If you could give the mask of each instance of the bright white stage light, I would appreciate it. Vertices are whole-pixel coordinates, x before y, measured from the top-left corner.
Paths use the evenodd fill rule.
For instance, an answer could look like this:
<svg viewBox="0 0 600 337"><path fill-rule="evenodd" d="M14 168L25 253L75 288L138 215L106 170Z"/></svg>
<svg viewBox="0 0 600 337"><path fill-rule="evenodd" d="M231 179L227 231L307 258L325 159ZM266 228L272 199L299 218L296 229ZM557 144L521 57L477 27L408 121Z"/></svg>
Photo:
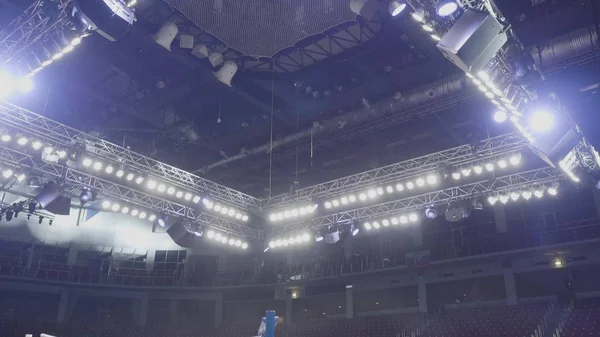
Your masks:
<svg viewBox="0 0 600 337"><path fill-rule="evenodd" d="M532 196L532 192L528 191L524 191L523 193L522 191L522 196L525 200L529 200Z"/></svg>
<svg viewBox="0 0 600 337"><path fill-rule="evenodd" d="M192 194L188 192L189 193L185 193L184 198L186 201L190 201L191 200L193 196Z"/></svg>
<svg viewBox="0 0 600 337"><path fill-rule="evenodd" d="M488 201L490 205L494 205L498 200L499 199L495 196L489 196L488 199Z"/></svg>
<svg viewBox="0 0 600 337"><path fill-rule="evenodd" d="M113 166L109 166L111 165L107 166L105 169L105 171L107 174L111 174L114 170Z"/></svg>
<svg viewBox="0 0 600 337"><path fill-rule="evenodd" d="M90 167L92 165L93 161L89 158L84 158L82 162L82 165L85 167Z"/></svg>
<svg viewBox="0 0 600 337"><path fill-rule="evenodd" d="M502 123L506 121L508 119L508 115L506 111L501 110L497 110L494 115L494 121L498 123Z"/></svg>
<svg viewBox="0 0 600 337"><path fill-rule="evenodd" d="M137 184L141 184L144 180L144 178L140 176L141 177L137 177L135 180L136 185Z"/></svg>
<svg viewBox="0 0 600 337"><path fill-rule="evenodd" d="M147 183L147 187L152 190L154 190L156 188L157 184L157 182L153 180L149 180Z"/></svg>
<svg viewBox="0 0 600 337"><path fill-rule="evenodd" d="M1 136L0 139L1 140L4 142L8 142L13 138L10 135L6 134L5 134Z"/></svg>
<svg viewBox="0 0 600 337"><path fill-rule="evenodd" d="M399 15L400 13L406 9L407 5L404 1L395 0L391 0L393 1L390 1L389 10L390 14L394 17Z"/></svg>
<svg viewBox="0 0 600 337"><path fill-rule="evenodd" d="M537 191L533 191L535 192L533 193L535 197L539 199L543 197L544 193L543 190L535 190Z"/></svg>
<svg viewBox="0 0 600 337"><path fill-rule="evenodd" d="M344 196L340 199L342 204L346 205L348 202L348 198L345 196Z"/></svg>
<svg viewBox="0 0 600 337"><path fill-rule="evenodd" d="M535 132L546 132L553 128L554 122L554 115L550 112L546 110L538 110L533 113L529 119L529 127Z"/></svg>
<svg viewBox="0 0 600 337"><path fill-rule="evenodd" d="M483 168L480 166L478 165L473 167L473 171L477 174L481 174L483 172Z"/></svg>
<svg viewBox="0 0 600 337"><path fill-rule="evenodd" d="M399 183L397 184L396 185L396 191L400 192L404 190L404 186L400 183Z"/></svg>
<svg viewBox="0 0 600 337"><path fill-rule="evenodd" d="M384 227L388 227L390 224L388 220L387 219L383 219L385 220L382 220L382 224Z"/></svg>
<svg viewBox="0 0 600 337"><path fill-rule="evenodd" d="M356 196L354 195L350 195L349 198L348 198L351 203L356 202ZM314 207L310 209L313 210L310 212L313 212L315 208Z"/></svg>
<svg viewBox="0 0 600 337"><path fill-rule="evenodd" d="M415 187L413 183L409 181L409 182L406 183L406 187L410 190L411 190Z"/></svg>
<svg viewBox="0 0 600 337"><path fill-rule="evenodd" d="M221 239L221 243L226 244L228 240L226 236L222 236Z"/></svg>
<svg viewBox="0 0 600 337"><path fill-rule="evenodd" d="M145 212L140 212L139 214L139 218L141 219L145 219L147 217L147 213Z"/></svg>
<svg viewBox="0 0 600 337"><path fill-rule="evenodd" d="M436 11L439 16L444 17L448 16L455 12L458 8L458 4L454 1L442 0L440 1L439 1L437 6Z"/></svg>
<svg viewBox="0 0 600 337"><path fill-rule="evenodd" d="M23 78L17 79L15 82L16 89L23 93L27 93L31 91L32 90L34 85L32 79L30 78L25 77Z"/></svg>
<svg viewBox="0 0 600 337"><path fill-rule="evenodd" d="M359 200L362 201L366 201L367 199L367 194L363 193L360 193L359 196Z"/></svg>
<svg viewBox="0 0 600 337"><path fill-rule="evenodd" d="M130 214L133 216L137 216L139 214L139 210L135 209L133 209Z"/></svg>
<svg viewBox="0 0 600 337"><path fill-rule="evenodd" d="M365 230L369 231L370 229L371 231L372 227L370 223L368 222L367 221L364 225Z"/></svg>
<svg viewBox="0 0 600 337"><path fill-rule="evenodd" d="M215 232L212 230L208 230L207 232L207 236L209 239L213 239L215 236Z"/></svg>
<svg viewBox="0 0 600 337"><path fill-rule="evenodd" d="M183 196L183 192L181 191L177 191L175 195L177 198L182 198Z"/></svg>
<svg viewBox="0 0 600 337"><path fill-rule="evenodd" d="M248 215L245 215L245 213L242 217L242 221L246 222L246 221L250 220L249 219Z"/></svg>
<svg viewBox="0 0 600 337"><path fill-rule="evenodd" d="M336 199L335 198L332 202L333 207L338 207L339 205L339 201Z"/></svg>
<svg viewBox="0 0 600 337"><path fill-rule="evenodd" d="M520 164L521 160L521 159L520 155L514 155L509 158L509 161L511 165L516 166Z"/></svg>
<svg viewBox="0 0 600 337"><path fill-rule="evenodd" d="M503 159L498 161L498 166L502 169L506 168L508 166L508 162L507 164L506 160Z"/></svg>
<svg viewBox="0 0 600 337"><path fill-rule="evenodd" d="M9 74L1 70L0 71L0 100L7 98L12 92L13 90L12 79Z"/></svg>
<svg viewBox="0 0 600 337"><path fill-rule="evenodd" d="M243 242L241 246L241 248L245 250L246 249L248 248L248 243L244 242Z"/></svg>
<svg viewBox="0 0 600 337"><path fill-rule="evenodd" d="M126 180L129 181L130 181L134 179L134 174L130 173L128 175L127 173Z"/></svg>
<svg viewBox="0 0 600 337"><path fill-rule="evenodd" d="M111 205L110 201L105 200L104 202L103 200L102 207L104 209L109 209Z"/></svg>
<svg viewBox="0 0 600 337"><path fill-rule="evenodd" d="M398 218L394 217L390 219L392 220L391 221L392 225L398 225L399 223Z"/></svg>
<svg viewBox="0 0 600 337"><path fill-rule="evenodd" d="M486 93L485 91L485 96L489 98L493 98L495 97L493 93L491 91L487 91Z"/></svg>
<svg viewBox="0 0 600 337"><path fill-rule="evenodd" d="M93 166L92 166L94 170L98 171L102 169L102 165L103 166L101 162L94 162Z"/></svg>
<svg viewBox="0 0 600 337"><path fill-rule="evenodd" d="M28 138L24 137L19 137L17 141L17 144L21 146L23 146L27 144L28 142Z"/></svg>
<svg viewBox="0 0 600 337"><path fill-rule="evenodd" d="M121 207L120 206L120 205L116 203L111 205L111 210L115 212L119 211Z"/></svg>
<svg viewBox="0 0 600 337"><path fill-rule="evenodd" d="M425 13L424 9L420 8L421 9L417 9L415 12L411 13L411 15L415 21L419 22L423 22L423 21L425 17Z"/></svg>
<svg viewBox="0 0 600 337"><path fill-rule="evenodd" d="M500 194L499 199L503 204L506 204L508 201L510 197L507 195L501 195Z"/></svg>
<svg viewBox="0 0 600 337"><path fill-rule="evenodd" d="M228 244L230 245L234 245L235 243L235 239L231 238L228 240Z"/></svg>
<svg viewBox="0 0 600 337"><path fill-rule="evenodd" d="M2 172L2 176L6 179L8 179L12 177L14 173L11 169L7 169L3 171Z"/></svg>
<svg viewBox="0 0 600 337"><path fill-rule="evenodd" d="M221 214L223 214L223 215L227 214L227 213L229 209L226 207L221 207L221 211L220 209Z"/></svg>
<svg viewBox="0 0 600 337"><path fill-rule="evenodd" d="M48 146L44 148L44 153L48 155L52 153L55 150L50 146Z"/></svg>
<svg viewBox="0 0 600 337"><path fill-rule="evenodd" d="M557 195L557 189L555 187L551 187L547 189L548 194L549 194L553 196Z"/></svg>
<svg viewBox="0 0 600 337"><path fill-rule="evenodd" d="M373 189L369 189L371 190L368 190L367 194L369 198L373 199L377 197L377 192Z"/></svg>
<svg viewBox="0 0 600 337"><path fill-rule="evenodd" d="M408 217L403 215L399 217L399 220L401 224L404 224L408 223Z"/></svg>
<svg viewBox="0 0 600 337"><path fill-rule="evenodd" d="M463 169L461 171L462 176L466 177L470 176L471 172L471 169L467 168Z"/></svg>
<svg viewBox="0 0 600 337"><path fill-rule="evenodd" d="M417 186L422 187L425 185L425 180L422 178L418 178L416 181Z"/></svg>
<svg viewBox="0 0 600 337"><path fill-rule="evenodd" d="M494 165L491 163L487 163L485 166L486 170L490 172L493 171L494 171Z"/></svg>
<svg viewBox="0 0 600 337"><path fill-rule="evenodd" d="M380 227L380 226L379 222L375 221L374 220L373 225L372 223L374 229L379 229Z"/></svg>
<svg viewBox="0 0 600 337"><path fill-rule="evenodd" d="M236 213L235 216L236 219L240 219L244 216L240 213Z"/></svg>
<svg viewBox="0 0 600 337"><path fill-rule="evenodd" d="M427 32L431 32L433 31L433 27L431 25L425 24L423 25L422 26L423 30L425 30Z"/></svg>
<svg viewBox="0 0 600 337"><path fill-rule="evenodd" d="M328 209L332 207L332 206L331 202L325 202L324 205L326 209Z"/></svg>
<svg viewBox="0 0 600 337"><path fill-rule="evenodd" d="M236 212L235 209L230 208L227 213L227 215L231 217L235 217Z"/></svg>
<svg viewBox="0 0 600 337"><path fill-rule="evenodd" d="M426 179L427 183L430 185L435 185L437 182L437 176L435 175L428 175Z"/></svg>
<svg viewBox="0 0 600 337"><path fill-rule="evenodd" d="M59 150L57 151L56 152L56 153L60 159L64 159L66 157L67 153L67 152L63 150Z"/></svg>
<svg viewBox="0 0 600 337"><path fill-rule="evenodd" d="M436 34L431 34L430 37L435 41L439 41L442 39Z"/></svg>
<svg viewBox="0 0 600 337"><path fill-rule="evenodd" d="M411 213L408 217L409 221L412 222L416 222L418 219L418 217L416 213Z"/></svg>
<svg viewBox="0 0 600 337"><path fill-rule="evenodd" d="M389 193L393 193L394 190L392 186L388 185L386 188L386 192Z"/></svg>
<svg viewBox="0 0 600 337"><path fill-rule="evenodd" d="M378 187L376 190L377 194L379 195L383 195L384 193L384 191L382 187Z"/></svg>
<svg viewBox="0 0 600 337"><path fill-rule="evenodd" d="M22 173L23 174L21 174L17 176L17 180L20 182L24 181L26 177L26 175Z"/></svg>
<svg viewBox="0 0 600 337"><path fill-rule="evenodd" d="M124 215L125 214L129 213L129 209L130 211L129 207L125 206L121 208L121 211Z"/></svg>
<svg viewBox="0 0 600 337"><path fill-rule="evenodd" d="M148 219L149 221L153 221L156 220L157 216L153 214L149 216Z"/></svg>
<svg viewBox="0 0 600 337"><path fill-rule="evenodd" d="M510 195L510 199L514 201L516 201L520 198L520 194L516 192L511 192Z"/></svg>
<svg viewBox="0 0 600 337"><path fill-rule="evenodd" d="M458 180L462 177L461 176L460 172L456 172L452 173L452 177L454 180Z"/></svg>

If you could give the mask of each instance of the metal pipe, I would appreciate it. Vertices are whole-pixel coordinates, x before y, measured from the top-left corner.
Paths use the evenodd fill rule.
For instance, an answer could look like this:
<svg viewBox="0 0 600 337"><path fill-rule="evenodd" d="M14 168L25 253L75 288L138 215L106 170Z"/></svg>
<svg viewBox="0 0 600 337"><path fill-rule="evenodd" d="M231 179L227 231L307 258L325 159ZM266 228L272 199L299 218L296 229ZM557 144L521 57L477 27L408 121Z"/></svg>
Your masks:
<svg viewBox="0 0 600 337"><path fill-rule="evenodd" d="M579 63L589 58L589 62L594 61L589 56L599 49L598 32L594 25L575 30L567 34L562 35L555 38L545 45L539 45L531 49L531 54L536 65L544 72L551 72L555 68L561 68L567 64L575 62Z"/></svg>

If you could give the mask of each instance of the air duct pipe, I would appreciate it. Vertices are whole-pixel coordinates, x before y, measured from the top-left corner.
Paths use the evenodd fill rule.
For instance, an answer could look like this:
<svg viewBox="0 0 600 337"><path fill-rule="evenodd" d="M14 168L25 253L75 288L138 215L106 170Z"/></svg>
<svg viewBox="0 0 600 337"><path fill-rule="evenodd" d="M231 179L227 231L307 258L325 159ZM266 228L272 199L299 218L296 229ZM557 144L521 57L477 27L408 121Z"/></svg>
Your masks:
<svg viewBox="0 0 600 337"><path fill-rule="evenodd" d="M541 70L547 72L552 72L551 66L564 66L570 63L581 62L588 63L593 61L593 51L599 49L598 32L594 25L576 30L564 35L559 36L550 41L548 45L539 45L531 49L531 54L537 67Z"/></svg>
<svg viewBox="0 0 600 337"><path fill-rule="evenodd" d="M289 143L326 131L339 130L341 123L347 128L363 123L375 116L380 116L399 113L418 106L444 100L450 96L459 92L465 87L464 76L451 77L431 84L426 86L409 92L405 94L399 99L392 97L368 106L364 105L357 109L332 119L320 123L316 122L312 127L303 131L288 136L273 142L272 149L275 149ZM204 173L216 168L251 156L268 153L271 149L271 144L268 143L216 162L201 169L200 172Z"/></svg>

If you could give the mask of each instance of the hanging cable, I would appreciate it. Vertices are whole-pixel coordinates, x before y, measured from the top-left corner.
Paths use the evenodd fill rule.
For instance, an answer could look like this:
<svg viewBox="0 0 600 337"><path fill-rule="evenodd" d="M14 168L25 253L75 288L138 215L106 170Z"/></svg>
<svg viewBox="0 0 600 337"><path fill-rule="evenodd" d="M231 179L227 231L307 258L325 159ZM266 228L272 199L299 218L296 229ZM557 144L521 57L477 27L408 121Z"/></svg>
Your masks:
<svg viewBox="0 0 600 337"><path fill-rule="evenodd" d="M270 132L270 136L269 159L269 182L268 197L271 197L272 193L272 170L273 148L273 134L274 112L274 81L275 77L274 66L274 60L272 60L272 80L271 91L272 95L271 100L271 111Z"/></svg>
<svg viewBox="0 0 600 337"><path fill-rule="evenodd" d="M299 138L296 138L296 155L295 176L295 184L299 183L298 171L299 159ZM299 101L299 88L296 88L296 103L297 123L296 127L297 125L296 133L299 133L300 123L299 116L300 118Z"/></svg>

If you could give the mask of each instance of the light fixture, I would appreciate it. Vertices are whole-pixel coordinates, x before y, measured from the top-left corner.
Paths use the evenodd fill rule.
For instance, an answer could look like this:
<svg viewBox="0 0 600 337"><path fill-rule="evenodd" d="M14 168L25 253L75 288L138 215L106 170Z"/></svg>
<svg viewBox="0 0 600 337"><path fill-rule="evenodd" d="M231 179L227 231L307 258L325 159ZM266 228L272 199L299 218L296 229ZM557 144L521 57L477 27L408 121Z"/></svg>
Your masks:
<svg viewBox="0 0 600 337"><path fill-rule="evenodd" d="M324 237L320 231L317 231L315 235L315 240L316 242L320 242L323 241Z"/></svg>
<svg viewBox="0 0 600 337"><path fill-rule="evenodd" d="M425 211L425 217L429 219L433 219L437 218L438 215L436 209L432 207L430 208L426 208Z"/></svg>
<svg viewBox="0 0 600 337"><path fill-rule="evenodd" d="M494 165L491 163L487 163L485 166L486 170L490 172L494 171Z"/></svg>
<svg viewBox="0 0 600 337"><path fill-rule="evenodd" d="M93 195L92 191L86 189L81 192L79 198L82 204L82 205L94 199L94 195Z"/></svg>
<svg viewBox="0 0 600 337"><path fill-rule="evenodd" d="M434 185L436 184L438 179L436 175L428 175L426 179L428 184L430 185Z"/></svg>
<svg viewBox="0 0 600 337"><path fill-rule="evenodd" d="M397 0L393 0L391 1L390 2L389 9L389 13L394 17L399 15L407 6L406 2Z"/></svg>
<svg viewBox="0 0 600 337"><path fill-rule="evenodd" d="M514 155L509 158L509 160L510 164L514 166L519 165L521 161L521 156L519 155Z"/></svg>
<svg viewBox="0 0 600 337"><path fill-rule="evenodd" d="M102 164L101 162L97 161L95 163L94 161L92 168L93 166L93 169L97 171L101 170L103 165Z"/></svg>
<svg viewBox="0 0 600 337"><path fill-rule="evenodd" d="M562 267L563 263L561 259L557 258L555 258L554 261L554 266L557 267Z"/></svg>
<svg viewBox="0 0 600 337"><path fill-rule="evenodd" d="M416 179L416 182L417 186L422 187L425 185L425 180L423 178L420 178Z"/></svg>
<svg viewBox="0 0 600 337"><path fill-rule="evenodd" d="M450 15L455 12L458 8L458 5L455 0L440 0L437 5L436 10L437 14L442 17L445 17Z"/></svg>
<svg viewBox="0 0 600 337"><path fill-rule="evenodd" d="M523 193L522 191L522 196L525 200L529 200L532 196L532 192L528 191L524 191Z"/></svg>
<svg viewBox="0 0 600 337"><path fill-rule="evenodd" d="M488 199L487 199L490 204L490 205L494 205L498 200L499 199L495 196L489 196Z"/></svg>
<svg viewBox="0 0 600 337"><path fill-rule="evenodd" d="M351 232L352 236L356 236L360 231L360 228L354 224L352 224L351 227Z"/></svg>
<svg viewBox="0 0 600 337"><path fill-rule="evenodd" d="M461 176L460 172L455 172L453 173L452 174L452 178L455 180L459 180Z"/></svg>
<svg viewBox="0 0 600 337"><path fill-rule="evenodd" d="M508 162L507 164L506 160L502 159L498 161L498 166L502 169L506 168L508 166Z"/></svg>
<svg viewBox="0 0 600 337"><path fill-rule="evenodd" d="M541 190L535 190L534 193L533 193L536 198L540 199L542 198L544 194L543 190L539 189Z"/></svg>
<svg viewBox="0 0 600 337"><path fill-rule="evenodd" d="M501 110L497 110L494 115L494 121L498 123L502 123L506 121L508 119L508 115L506 111Z"/></svg>
<svg viewBox="0 0 600 337"><path fill-rule="evenodd" d="M500 194L499 199L503 204L506 204L508 201L510 197L507 195L501 195Z"/></svg>
<svg viewBox="0 0 600 337"><path fill-rule="evenodd" d="M547 110L541 109L540 110L534 111L529 119L529 126L533 131L538 133L545 132L549 131L553 127L554 123L554 115Z"/></svg>
<svg viewBox="0 0 600 337"><path fill-rule="evenodd" d="M520 198L521 195L519 193L515 192L511 192L510 195L509 194L511 200L516 201Z"/></svg>
<svg viewBox="0 0 600 337"><path fill-rule="evenodd" d="M428 24L423 24L425 25L422 25L423 30L425 30L427 32L431 32L433 31L433 27L432 26Z"/></svg>
<svg viewBox="0 0 600 337"><path fill-rule="evenodd" d="M547 190L548 194L553 196L557 195L557 188L555 187L549 187Z"/></svg>
<svg viewBox="0 0 600 337"><path fill-rule="evenodd" d="M481 166L477 165L473 167L473 171L477 174L481 174L483 172L483 168Z"/></svg>
<svg viewBox="0 0 600 337"><path fill-rule="evenodd" d="M418 8L420 9L415 10L415 12L411 13L411 15L415 21L419 22L423 22L425 18L425 12L423 8Z"/></svg>

